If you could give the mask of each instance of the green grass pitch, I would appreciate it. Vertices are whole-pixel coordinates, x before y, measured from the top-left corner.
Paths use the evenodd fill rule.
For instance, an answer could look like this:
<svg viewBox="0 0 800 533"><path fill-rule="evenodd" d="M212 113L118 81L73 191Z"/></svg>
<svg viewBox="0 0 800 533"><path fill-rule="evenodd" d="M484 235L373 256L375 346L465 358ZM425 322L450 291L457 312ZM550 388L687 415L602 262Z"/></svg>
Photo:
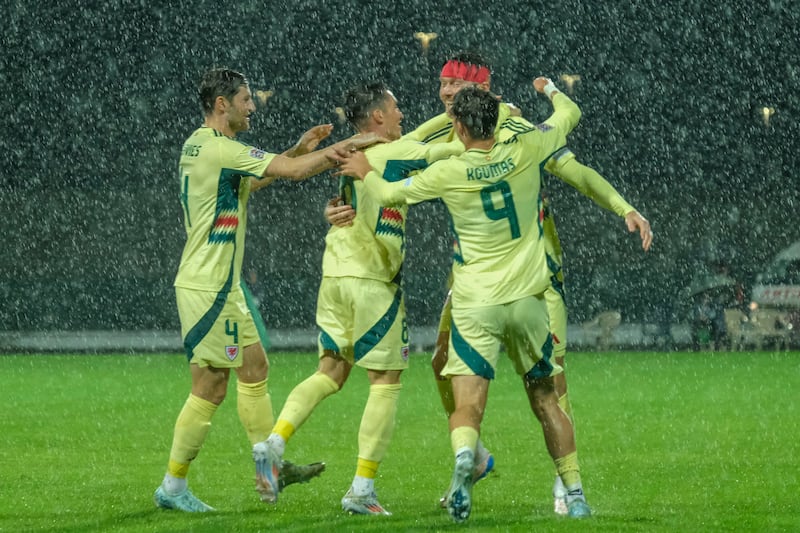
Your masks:
<svg viewBox="0 0 800 533"><path fill-rule="evenodd" d="M367 393L366 373L356 369L342 391L323 402L290 442L285 457L297 462L326 461L327 471L309 484L288 487L275 507L260 503L254 490L251 450L236 414L235 384L215 417L209 438L190 472L190 486L197 495L219 511L197 516L155 509L151 495L163 477L175 418L189 391L189 376L183 355L0 355L0 402L0 531L458 531L800 531L800 353L620 353L575 353L568 355L568 372L584 486L595 516L582 522L554 516L550 493L554 470L518 379L505 359L491 388L482 437L497 458L496 473L475 486L472 516L465 525L454 525L436 503L450 480L452 461L447 426L431 377L428 356L414 354L404 378L395 436L376 480L380 501L395 514L390 517L350 516L341 512L340 499L348 487L355 469L358 425ZM276 415L292 387L316 368L316 355L273 353L269 385Z"/></svg>

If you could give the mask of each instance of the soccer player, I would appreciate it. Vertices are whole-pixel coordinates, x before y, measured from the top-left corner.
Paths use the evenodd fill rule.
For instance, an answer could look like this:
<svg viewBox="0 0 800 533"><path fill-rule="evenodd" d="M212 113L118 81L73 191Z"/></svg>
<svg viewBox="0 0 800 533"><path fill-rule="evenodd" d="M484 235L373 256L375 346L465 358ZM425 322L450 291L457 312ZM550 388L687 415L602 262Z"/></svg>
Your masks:
<svg viewBox="0 0 800 533"><path fill-rule="evenodd" d="M359 429L357 467L352 483L341 501L343 511L359 514L390 515L378 500L375 488L376 473L390 443L394 428L401 374L408 366L408 335L402 286L402 264L404 259L406 206L387 207L365 192L362 182L343 177L340 182L340 195L356 212L350 226L332 226L327 234L317 308L319 364L316 372L295 387L289 395L269 438L255 447L259 469L260 492L265 500L275 502L280 475L271 465L278 464L288 442L323 400L341 390L354 366L366 369L370 385L369 393ZM433 161L463 151L461 143L430 145L401 139L403 115L394 96L382 82L352 86L345 94L343 107L348 121L362 134L373 133L394 142L374 146L366 151L367 161L388 181L400 181Z"/></svg>
<svg viewBox="0 0 800 533"><path fill-rule="evenodd" d="M444 112L424 123L404 137L427 143L452 142L455 136L451 118L447 113L457 92L465 87L476 86L488 91L491 87L491 66L482 56L473 52L460 52L448 58L443 67L440 76L439 96L445 108ZM567 147L549 161L545 170L568 183L601 206L624 218L629 231L639 231L643 249L648 251L653 237L649 222L637 211L596 171L578 162L574 155ZM554 358L563 369L566 350L567 319L561 247L548 197L544 196L544 232L549 266L552 270L551 285L546 292L550 324L554 340ZM440 373L447 360L450 331L450 297L448 293L441 314L438 334L432 361L432 366L440 398L449 417L454 408L451 382ZM501 141L509 138L522 128L531 128L532 124L519 116L519 110L507 104L501 104L494 137ZM335 198L328 203L325 213L330 224L348 225L355 214L351 207ZM475 481L482 479L494 468L494 458L479 438L476 452ZM554 377L559 402L572 421L572 413L567 391L566 374L562 372ZM553 488L554 510L557 514L566 514L566 490L560 477L556 475ZM446 498L442 497L440 503L444 506Z"/></svg>
<svg viewBox="0 0 800 533"><path fill-rule="evenodd" d="M548 160L544 170L571 185L599 205L623 218L629 231L638 231L645 251L650 248L653 236L649 222L633 207L595 170L580 163L568 147L564 147L558 154ZM426 122L406 136L426 143L451 142L455 134L451 118L448 114L456 94L465 87L476 86L489 92L491 86L491 68L487 60L475 52L460 52L450 57L443 66L440 76L439 96L446 111ZM550 203L545 194L543 227L548 264L551 271L551 285L545 292L553 341L555 361L563 368L567 345L567 317L561 247ZM448 415L453 412L452 386L449 380L442 376L441 371L447 360L450 332L450 293L443 306L439 326L439 331L432 359L432 367L442 403ZM499 141L505 141L522 129L531 128L532 124L519 116L518 109L501 104L494 137ZM482 479L492 468L495 460L479 439L477 448L475 480ZM572 411L567 392L567 384L565 371L553 377L561 406L573 422ZM553 488L554 510L557 514L567 514L566 490L560 477L556 475ZM332 214L342 219L344 215L341 208ZM551 125L547 119L544 124Z"/></svg>
<svg viewBox="0 0 800 533"><path fill-rule="evenodd" d="M214 510L192 494L187 485L188 470L205 441L214 413L225 397L231 368L237 373L238 414L252 445L268 437L273 418L271 402L267 389L268 362L239 282L244 251L247 202L250 192L266 185L279 176L299 181L329 168L333 165L329 157L337 149L361 148L375 142L374 137L353 137L322 150L299 155L314 148L331 133L332 125L320 125L306 132L294 149L282 155L272 154L234 140L237 133L249 130L250 115L256 110L247 81L239 72L223 68L208 70L201 79L198 94L205 121L184 143L180 159L179 177L187 238L174 284L184 346L192 380L191 391L176 421L167 472L154 497L157 507L193 512ZM319 474L325 468L321 463L300 467L285 463L285 483L304 481Z"/></svg>
<svg viewBox="0 0 800 533"><path fill-rule="evenodd" d="M476 448L490 383L494 376L502 343L518 374L523 377L532 410L540 422L549 453L569 490L567 506L572 517L590 516L591 511L583 496L573 431L567 415L560 409L552 378L563 370L552 358L552 338L550 334L544 292L551 283L543 236L543 207L540 195L540 167L566 144L565 135L579 122L580 110L547 79L542 90L552 98L554 107L569 105L568 120L556 120L554 126L523 129L504 142L496 142L494 134L499 114L499 103L493 95L477 87L464 88L456 95L451 108L456 134L467 149L462 155L444 160L399 183L388 183L372 170L365 158L356 154L340 161L340 173L362 178L367 192L388 205L398 203L411 204L441 197L451 215L455 237L450 342L453 353L441 373L452 380L455 409L450 417L451 445L455 455L455 468L446 504L452 519L460 523L470 517Z"/></svg>

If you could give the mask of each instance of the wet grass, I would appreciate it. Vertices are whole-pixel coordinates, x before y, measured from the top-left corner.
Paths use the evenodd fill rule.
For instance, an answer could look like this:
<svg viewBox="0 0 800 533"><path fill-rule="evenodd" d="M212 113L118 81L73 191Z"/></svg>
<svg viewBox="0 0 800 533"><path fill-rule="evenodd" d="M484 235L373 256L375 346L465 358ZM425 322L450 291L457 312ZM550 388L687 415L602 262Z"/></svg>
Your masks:
<svg viewBox="0 0 800 533"><path fill-rule="evenodd" d="M202 516L155 510L151 495L163 476L174 420L189 390L188 373L181 355L13 355L0 357L2 415L0 426L0 531L447 531L459 529L436 504L451 474L451 455L445 421L430 376L427 356L415 356L405 377L395 437L379 473L378 488L382 503L395 514L390 517L347 516L338 504L354 473L358 425L366 396L365 373L356 371L342 392L323 403L290 443L286 457L300 462L325 460L329 467L321 479L285 490L277 506L261 505L253 490L250 451L236 414L235 388L217 413L212 431L189 476L193 492L220 511ZM553 516L550 490L554 471L518 381L505 362L491 390L483 437L497 457L497 472L475 487L473 513L467 525L473 531L795 531L800 521L798 458L800 454L800 353L623 353L569 354L568 368L585 489L596 516L581 523ZM307 354L272 354L271 390L276 414L290 390L315 367L317 357Z"/></svg>

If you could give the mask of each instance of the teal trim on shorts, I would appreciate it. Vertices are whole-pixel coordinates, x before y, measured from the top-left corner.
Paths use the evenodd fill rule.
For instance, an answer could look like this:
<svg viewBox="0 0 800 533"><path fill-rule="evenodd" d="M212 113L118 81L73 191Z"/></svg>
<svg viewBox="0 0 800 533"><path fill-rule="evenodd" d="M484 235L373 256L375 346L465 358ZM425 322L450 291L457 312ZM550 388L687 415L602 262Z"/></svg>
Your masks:
<svg viewBox="0 0 800 533"><path fill-rule="evenodd" d="M243 292L246 305L252 316L261 344L265 350L269 350L271 343L264 320L255 302L255 299L245 280L240 280L240 285Z"/></svg>
<svg viewBox="0 0 800 533"><path fill-rule="evenodd" d="M219 317L224 307L231 289L236 253L236 243L234 240L234 252L232 256L231 265L228 277L223 287L217 294L214 302L209 309L185 336L183 344L188 361L191 362L194 355L193 350L199 345L202 340L209 332Z"/></svg>
<svg viewBox="0 0 800 533"><path fill-rule="evenodd" d="M354 346L354 361L357 362L370 352L387 334L396 320L402 298L402 289L398 286L392 303L387 311L361 338L357 340Z"/></svg>
<svg viewBox="0 0 800 533"><path fill-rule="evenodd" d="M495 372L491 365L482 357L480 353L471 346L460 334L454 320L451 320L451 330L452 344L457 354L462 360L475 374L488 380L492 380L495 376Z"/></svg>
<svg viewBox="0 0 800 533"><path fill-rule="evenodd" d="M217 295L213 304L198 322L193 326L184 339L184 347L188 361L191 362L194 355L193 351L200 343L204 337L208 334L219 317L226 303L229 294L229 290L221 290Z"/></svg>
<svg viewBox="0 0 800 533"><path fill-rule="evenodd" d="M330 336L330 335L323 331L320 331L319 336L319 341L322 346L323 350L328 350L332 351L336 353L340 353L340 349L333 339Z"/></svg>
<svg viewBox="0 0 800 533"><path fill-rule="evenodd" d="M566 305L566 300L563 282L559 280L557 275L561 270L561 266L548 254L546 254L546 259L547 265L552 274L550 278L552 288L559 294Z"/></svg>
<svg viewBox="0 0 800 533"><path fill-rule="evenodd" d="M553 342L552 335L548 333L547 339L542 348L542 358L525 374L525 378L529 380L534 380L549 377L553 369L551 362L553 351Z"/></svg>

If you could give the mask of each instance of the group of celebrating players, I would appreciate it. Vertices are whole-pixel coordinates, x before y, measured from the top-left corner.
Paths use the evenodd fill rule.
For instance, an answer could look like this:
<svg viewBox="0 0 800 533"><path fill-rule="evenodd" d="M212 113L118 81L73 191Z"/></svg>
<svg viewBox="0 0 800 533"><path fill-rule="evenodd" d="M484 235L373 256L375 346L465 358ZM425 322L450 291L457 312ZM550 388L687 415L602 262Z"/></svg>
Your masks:
<svg viewBox="0 0 800 533"><path fill-rule="evenodd" d="M464 52L450 56L441 69L439 92L445 111L403 136L403 115L391 90L382 82L360 83L344 93L344 114L358 134L320 150L314 148L332 132L330 124L310 128L290 151L275 155L235 141L236 134L247 129L255 107L245 76L228 69L212 69L203 76L198 93L206 120L185 142L180 160L181 197L187 238L175 284L183 340L192 378L191 392L176 422L167 472L154 497L157 507L194 512L213 510L189 491L186 476L206 437L214 412L224 399L231 368L237 372L237 411L253 448L257 491L264 502L275 503L286 484L307 481L321 473L325 464L296 465L282 458L288 442L321 401L342 389L354 365L366 369L370 386L359 430L355 478L341 501L343 510L357 514L389 515L376 495L375 476L392 438L402 375L410 360L402 278L408 205L439 198L449 210L453 235L453 264L431 367L448 417L454 461L452 480L440 501L455 522L464 522L471 514L473 485L492 471L495 459L478 437L490 387L502 349L520 377L555 467L554 512L576 518L592 516L582 486L564 369L567 324L561 249L549 203L542 191L542 167L626 220L627 230L639 232L645 252L654 238L649 224L602 176L578 162L565 139L581 118L578 106L545 77L534 80L535 89L549 98L555 110L547 120L535 125L490 92L491 68L478 54ZM319 364L316 371L292 390L275 420L267 384L269 364L241 287L248 195L278 178L305 179L334 166L340 181L339 193L324 209L329 221L317 305Z"/></svg>

